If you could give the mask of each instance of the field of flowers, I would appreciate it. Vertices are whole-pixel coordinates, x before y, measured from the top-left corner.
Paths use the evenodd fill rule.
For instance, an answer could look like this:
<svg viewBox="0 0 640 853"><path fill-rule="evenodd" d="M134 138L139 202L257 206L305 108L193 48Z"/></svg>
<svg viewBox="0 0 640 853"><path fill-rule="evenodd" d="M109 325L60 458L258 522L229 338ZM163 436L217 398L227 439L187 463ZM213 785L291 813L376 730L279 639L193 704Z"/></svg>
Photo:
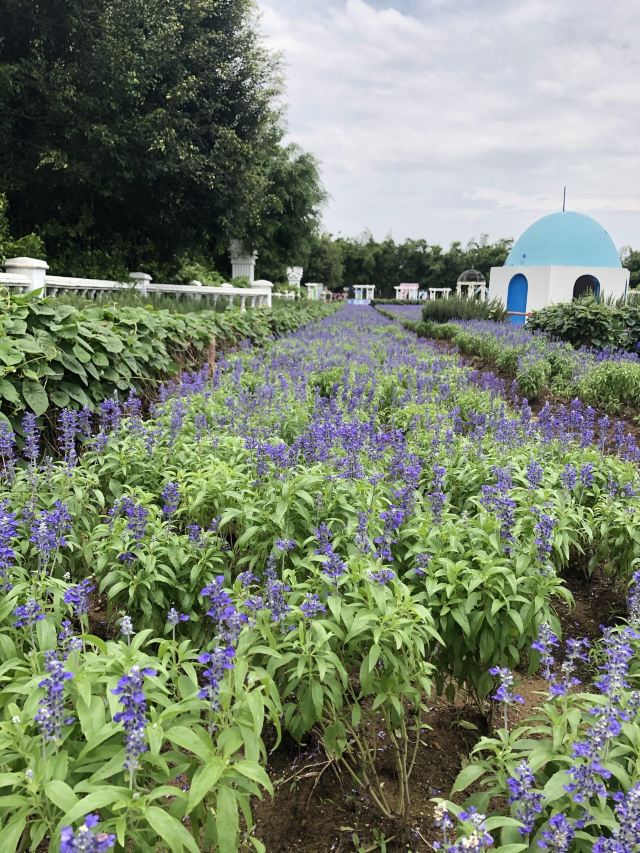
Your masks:
<svg viewBox="0 0 640 853"><path fill-rule="evenodd" d="M3 851L62 851L411 850L632 852L640 839L640 551L638 448L632 436L601 422L580 402L534 413L503 381L443 354L370 307L351 306L258 349L243 345L206 370L165 385L148 419L141 418L138 397L103 402L97 424L64 409L59 418L60 459L46 457L33 416L24 417L24 450L5 429L1 437L0 568L4 596L0 605L0 815ZM355 809L352 826L330 826L321 840L269 842L254 817L274 793L274 763L301 742ZM452 705L473 702L488 726L470 756L458 755L456 785L416 808L415 768L444 760L426 745L434 699ZM570 578L602 576L624 604L597 637L563 636L561 617L572 603ZM540 668L538 709L521 714L518 682ZM281 783L275 792L279 810L286 811L291 790Z"/></svg>

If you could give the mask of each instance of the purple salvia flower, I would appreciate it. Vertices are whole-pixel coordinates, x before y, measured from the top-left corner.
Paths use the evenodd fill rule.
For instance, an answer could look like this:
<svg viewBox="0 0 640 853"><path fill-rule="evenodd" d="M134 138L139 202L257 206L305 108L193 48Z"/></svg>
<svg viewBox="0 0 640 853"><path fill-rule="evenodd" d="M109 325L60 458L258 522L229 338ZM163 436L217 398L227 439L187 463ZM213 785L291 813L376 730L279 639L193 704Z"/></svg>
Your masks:
<svg viewBox="0 0 640 853"><path fill-rule="evenodd" d="M531 489L536 489L541 485L543 478L544 471L540 463L532 459L529 464L526 471L527 480Z"/></svg>
<svg viewBox="0 0 640 853"><path fill-rule="evenodd" d="M211 652L203 652L198 657L198 662L208 667L202 672L206 685L198 692L199 698L207 701L211 712L215 712L219 707L219 699L220 685L226 671L233 669L234 649L230 647L224 648L217 647ZM213 731L213 723L210 723L210 730Z"/></svg>
<svg viewBox="0 0 640 853"><path fill-rule="evenodd" d="M15 474L16 459L15 452L15 434L6 421L0 419L0 459L2 466L0 472L0 476L9 482L12 482Z"/></svg>
<svg viewBox="0 0 640 853"><path fill-rule="evenodd" d="M11 570L14 564L15 558L15 550L13 546L13 540L17 536L18 526L16 515L9 510L7 500L0 502L0 590L7 592L12 588L11 579Z"/></svg>
<svg viewBox="0 0 640 853"><path fill-rule="evenodd" d="M552 678L552 671L555 661L552 651L554 647L558 646L558 638L551 630L548 624L544 623L540 627L536 641L531 644L531 648L540 653L540 663L543 676L549 682Z"/></svg>
<svg viewBox="0 0 640 853"><path fill-rule="evenodd" d="M188 614L180 613L174 608L172 607L169 611L167 615L167 622L173 629L181 622L185 622L189 621L190 617Z"/></svg>
<svg viewBox="0 0 640 853"><path fill-rule="evenodd" d="M162 511L164 516L171 517L176 511L180 502L180 494L179 485L174 482L170 482L165 485L161 497L163 504Z"/></svg>
<svg viewBox="0 0 640 853"><path fill-rule="evenodd" d="M71 826L62 826L61 833L60 853L104 853L115 846L116 835L99 831L94 832L99 822L98 816L94 814L88 814L85 819L84 824L78 828L75 832Z"/></svg>
<svg viewBox="0 0 640 853"><path fill-rule="evenodd" d="M433 472L433 478L432 489L428 496L430 502L435 524L440 524L446 498L443 488L446 471L445 467L440 465L434 465L432 470Z"/></svg>
<svg viewBox="0 0 640 853"><path fill-rule="evenodd" d="M382 569L370 571L369 574L369 578L380 585L384 585L394 580L396 576L392 570L385 568L380 568Z"/></svg>
<svg viewBox="0 0 640 853"><path fill-rule="evenodd" d="M561 476L562 485L569 491L573 490L577 482L577 473L575 467L570 464L566 464L563 472Z"/></svg>
<svg viewBox="0 0 640 853"><path fill-rule="evenodd" d="M131 618L126 614L120 619L120 631L121 635L130 638L135 632Z"/></svg>
<svg viewBox="0 0 640 853"><path fill-rule="evenodd" d="M45 618L41 608L40 604L33 599L29 599L25 605L21 605L15 608L14 615L19 618L13 624L19 628L26 627L30 629L34 627L36 622L40 621Z"/></svg>
<svg viewBox="0 0 640 853"><path fill-rule="evenodd" d="M304 601L300 604L300 609L306 618L311 620L321 613L326 613L326 607L320 600L319 595L306 592Z"/></svg>
<svg viewBox="0 0 640 853"><path fill-rule="evenodd" d="M60 501L56 501L52 510L48 511L44 510L32 521L30 541L34 544L40 553L41 566L46 564L57 549L67 544L66 535L71 529L71 517L65 504Z"/></svg>
<svg viewBox="0 0 640 853"><path fill-rule="evenodd" d="M81 583L66 590L63 597L65 603L71 605L75 616L80 618L86 615L89 609L90 596L96 587L90 579L84 579Z"/></svg>
<svg viewBox="0 0 640 853"><path fill-rule="evenodd" d="M61 626L61 630L58 635L58 642L61 652L62 662L66 661L71 653L83 650L83 641L74 634L72 623L68 620L64 620Z"/></svg>
<svg viewBox="0 0 640 853"><path fill-rule="evenodd" d="M543 794L534 790L535 782L534 776L530 766L526 759L523 759L516 768L513 776L507 779L507 785L509 789L509 804L517 804L515 816L523 825L519 830L520 834L526 836L533 832L537 815L543 810Z"/></svg>
<svg viewBox="0 0 640 853"><path fill-rule="evenodd" d="M63 453L66 466L68 470L72 469L75 465L77 461L76 444L76 434L78 430L78 420L77 413L71 409L65 408L59 411L58 420L58 437L59 445Z"/></svg>
<svg viewBox="0 0 640 853"><path fill-rule="evenodd" d="M31 412L26 412L22 420L22 425L25 439L24 450L25 457L30 461L32 467L36 466L40 450L40 434L38 428L35 414Z"/></svg>
<svg viewBox="0 0 640 853"><path fill-rule="evenodd" d="M64 682L73 678L73 674L63 669L63 664L56 651L45 651L44 658L47 676L37 685L45 690L45 695L40 701L38 710L34 719L40 728L44 742L59 742L62 738L62 727L73 723L75 719L67 714L64 704Z"/></svg>
<svg viewBox="0 0 640 853"><path fill-rule="evenodd" d="M146 697L143 690L145 678L155 676L156 670L149 668L141 668L134 665L129 672L121 677L116 688L111 692L118 697L123 710L116 713L113 718L116 723L122 723L125 733L125 747L126 755L123 767L131 773L131 778L140 765L139 758L147 749L145 738L145 729L147 724L146 709L147 711Z"/></svg>
<svg viewBox="0 0 640 853"><path fill-rule="evenodd" d="M550 693L553 697L558 698L564 696L574 687L580 684L580 680L573 675L578 661L586 662L588 658L589 641L585 639L568 639L566 645L566 657L560 667L561 681L550 685Z"/></svg>
<svg viewBox="0 0 640 853"><path fill-rule="evenodd" d="M575 830L567 818L562 812L551 817L548 823L548 829L542 832L542 837L538 842L539 847L546 850L550 853L569 853L571 844L575 834Z"/></svg>

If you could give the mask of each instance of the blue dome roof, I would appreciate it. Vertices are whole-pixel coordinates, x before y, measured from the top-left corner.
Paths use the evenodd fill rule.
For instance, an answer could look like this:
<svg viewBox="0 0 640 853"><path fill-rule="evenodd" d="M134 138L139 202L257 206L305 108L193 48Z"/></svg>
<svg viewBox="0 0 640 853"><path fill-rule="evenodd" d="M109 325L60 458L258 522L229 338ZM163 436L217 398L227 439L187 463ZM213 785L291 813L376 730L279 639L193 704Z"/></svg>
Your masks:
<svg viewBox="0 0 640 853"><path fill-rule="evenodd" d="M618 252L608 232L592 218L583 214L563 211L545 216L533 223L513 245L504 266L569 266L592 267L613 267L618 268L622 266Z"/></svg>

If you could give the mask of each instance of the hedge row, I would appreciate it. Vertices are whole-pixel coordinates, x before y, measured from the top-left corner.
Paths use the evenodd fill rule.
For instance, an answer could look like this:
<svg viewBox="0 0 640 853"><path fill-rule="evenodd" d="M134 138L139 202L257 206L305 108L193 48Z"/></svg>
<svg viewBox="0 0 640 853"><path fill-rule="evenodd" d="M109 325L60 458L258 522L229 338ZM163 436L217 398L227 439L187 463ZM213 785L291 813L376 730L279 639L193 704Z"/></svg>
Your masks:
<svg viewBox="0 0 640 853"><path fill-rule="evenodd" d="M204 364L213 341L219 346L228 347L243 339L258 343L293 330L333 309L317 303L286 303L268 311L201 311L182 314L142 307L107 305L91 306L82 309L56 302L55 298L40 299L29 296L5 296L0 317L0 417L18 431L23 414L29 410L50 421L55 418L55 409L64 407L96 409L100 402L118 393L126 394L131 390L144 397L152 397L156 385L183 369L191 369Z"/></svg>

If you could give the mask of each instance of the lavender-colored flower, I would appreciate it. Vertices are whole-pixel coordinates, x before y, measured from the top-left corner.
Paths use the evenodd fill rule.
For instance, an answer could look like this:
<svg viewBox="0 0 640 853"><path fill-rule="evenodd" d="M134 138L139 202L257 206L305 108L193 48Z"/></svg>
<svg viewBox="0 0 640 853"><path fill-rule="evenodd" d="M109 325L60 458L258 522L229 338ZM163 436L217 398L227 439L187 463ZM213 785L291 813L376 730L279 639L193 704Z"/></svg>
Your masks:
<svg viewBox="0 0 640 853"><path fill-rule="evenodd" d="M254 584L258 583L258 579L256 575L249 570L247 570L238 574L237 579L245 589Z"/></svg>
<svg viewBox="0 0 640 853"><path fill-rule="evenodd" d="M71 529L72 520L66 505L60 501L56 501L52 510L48 511L44 510L32 521L30 541L35 544L40 554L41 566L45 566L54 553L58 548L63 547L67 544L66 535Z"/></svg>
<svg viewBox="0 0 640 853"><path fill-rule="evenodd" d="M483 853L488 848L494 845L493 839L486 829L486 816L478 812L475 807L471 807L466 811L459 812L459 820L472 826L472 830L463 836L459 841L448 848L448 853Z"/></svg>
<svg viewBox="0 0 640 853"><path fill-rule="evenodd" d="M368 531L369 513L365 511L360 511L358 514L358 524L354 539L356 546L362 553L367 554L370 549L370 544Z"/></svg>
<svg viewBox="0 0 640 853"><path fill-rule="evenodd" d="M112 432L116 431L119 427L122 416L122 412L120 404L116 396L112 399L107 399L102 401L99 408L99 422L100 432L107 435Z"/></svg>
<svg viewBox="0 0 640 853"><path fill-rule="evenodd" d="M531 512L538 519L534 527L537 560L544 566L552 551L553 545L553 530L556 524L556 520L543 511L536 507L532 507Z"/></svg>
<svg viewBox="0 0 640 853"><path fill-rule="evenodd" d="M300 605L300 609L306 618L311 620L321 613L326 613L326 606L321 602L318 594L314 594L306 592L304 601Z"/></svg>
<svg viewBox="0 0 640 853"><path fill-rule="evenodd" d="M547 829L542 832L542 837L538 842L538 846L542 849L548 850L551 853L569 853L571 843L576 832L564 813L559 813L550 818Z"/></svg>
<svg viewBox="0 0 640 853"><path fill-rule="evenodd" d="M496 485L483 485L481 489L481 496L482 502L486 509L494 512L500 523L500 534L505 543L504 548L505 552L510 555L513 550L516 501L511 496L510 491L513 485L510 471L496 466L493 471L497 479Z"/></svg>
<svg viewBox="0 0 640 853"><path fill-rule="evenodd" d="M15 473L16 460L15 451L15 434L6 421L0 419L0 461L2 465L0 472L0 476L10 482L13 480Z"/></svg>
<svg viewBox="0 0 640 853"><path fill-rule="evenodd" d="M274 622L283 623L288 613L291 609L286 598L286 593L290 591L290 587L277 577L274 561L268 559L265 571L266 578L265 591L265 607L271 611L271 617Z"/></svg>
<svg viewBox="0 0 640 853"><path fill-rule="evenodd" d="M296 541L292 540L278 539L275 543L276 549L284 553L295 549L297 545Z"/></svg>
<svg viewBox="0 0 640 853"><path fill-rule="evenodd" d="M195 545L203 545L205 541L203 534L202 528L197 524L190 524L186 526L189 542Z"/></svg>
<svg viewBox="0 0 640 853"><path fill-rule="evenodd" d="M15 550L13 546L13 540L17 536L18 526L16 515L9 510L7 500L0 502L0 590L7 592L12 588L10 577L15 558Z"/></svg>
<svg viewBox="0 0 640 853"><path fill-rule="evenodd" d="M627 853L640 849L640 783L636 783L626 793L616 792L613 796L617 803L615 812L619 825L613 829L611 838L599 838L594 845L592 853Z"/></svg>
<svg viewBox="0 0 640 853"><path fill-rule="evenodd" d="M61 630L58 635L58 644L60 648L62 661L66 661L72 652L80 652L83 648L83 643L81 639L74 634L72 623L68 620L64 620L61 626Z"/></svg>
<svg viewBox="0 0 640 853"><path fill-rule="evenodd" d="M594 467L591 463L587 463L580 468L580 479L582 483L585 487L590 487L593 483L593 475Z"/></svg>
<svg viewBox="0 0 640 853"><path fill-rule="evenodd" d="M380 568L382 569L370 571L369 574L369 578L380 585L384 585L395 579L396 575L392 570L385 568Z"/></svg>
<svg viewBox="0 0 640 853"><path fill-rule="evenodd" d="M536 489L541 485L544 473L544 469L540 463L532 459L529 464L526 470L526 475L531 489Z"/></svg>
<svg viewBox="0 0 640 853"><path fill-rule="evenodd" d="M498 678L500 683L492 698L495 701L503 704L504 724L506 729L508 726L508 715L507 717L508 706L515 703L523 704L524 700L522 696L514 692L514 677L509 669L496 666L488 670L490 675Z"/></svg>
<svg viewBox="0 0 640 853"><path fill-rule="evenodd" d="M203 652L198 657L198 662L208 667L202 672L205 682L205 686L201 688L198 694L200 698L208 702L211 711L216 711L220 705L218 700L221 682L226 671L233 669L233 661L235 654L233 647L217 647L211 652Z"/></svg>
<svg viewBox="0 0 640 853"><path fill-rule="evenodd" d="M188 614L180 613L174 608L172 607L169 611L167 615L167 622L173 629L181 622L185 622L189 621L190 617Z"/></svg>
<svg viewBox="0 0 640 853"><path fill-rule="evenodd" d="M156 670L149 668L141 668L137 666L133 666L128 674L123 675L112 692L118 697L123 710L116 713L113 718L116 723L122 723L125 731L125 748L126 754L124 766L132 775L140 765L139 756L148 749L145 740L145 728L147 724L146 709L147 711L146 697L144 693L144 678L156 676Z"/></svg>
<svg viewBox="0 0 640 853"><path fill-rule="evenodd" d="M165 485L161 497L163 504L162 511L164 516L171 517L176 511L180 502L180 494L179 485L174 482L170 482Z"/></svg>
<svg viewBox="0 0 640 853"><path fill-rule="evenodd" d="M75 832L71 826L62 826L61 835L60 853L101 853L115 846L116 835L99 831L95 832L99 823L99 817L94 814L88 814L85 819L84 824L78 828Z"/></svg>
<svg viewBox="0 0 640 853"><path fill-rule="evenodd" d="M139 544L146 534L149 511L144 507L138 504L130 496L123 496L115 501L108 514L111 526L116 518L124 516L127 520L127 530L129 530L135 543Z"/></svg>
<svg viewBox="0 0 640 853"><path fill-rule="evenodd" d="M577 473L575 467L570 464L566 464L561 477L562 486L569 491L573 490L577 482Z"/></svg>
<svg viewBox="0 0 640 853"><path fill-rule="evenodd" d="M68 715L64 705L64 682L73 678L73 674L63 669L63 663L54 650L44 652L45 669L48 675L39 683L39 687L45 689L45 694L40 701L38 710L34 718L40 729L45 742L59 742L62 737L62 726L73 724L74 718Z"/></svg>
<svg viewBox="0 0 640 853"><path fill-rule="evenodd" d="M432 510L434 523L439 524L441 520L445 502L446 496L443 490L444 480L446 473L445 467L440 465L434 465L432 470L433 474L433 480L431 492L428 495Z"/></svg>
<svg viewBox="0 0 640 853"><path fill-rule="evenodd" d="M123 563L127 565L131 565L135 562L137 558L135 553L130 551L125 551L118 555L118 560Z"/></svg>
<svg viewBox="0 0 640 853"><path fill-rule="evenodd" d="M40 434L37 426L37 422L35 414L31 412L26 412L22 420L22 426L25 440L24 449L25 456L30 462L32 467L36 466L40 450Z"/></svg>
<svg viewBox="0 0 640 853"><path fill-rule="evenodd" d="M58 439L60 448L63 452L65 462L67 469L72 469L75 465L77 461L76 444L76 434L78 430L78 420L77 413L71 409L65 408L59 411L58 420Z"/></svg>
<svg viewBox="0 0 640 853"><path fill-rule="evenodd" d="M420 576L424 576L426 573L426 569L430 563L432 559L432 555L424 553L416 555L416 562L415 571L416 575Z"/></svg>
<svg viewBox="0 0 640 853"><path fill-rule="evenodd" d="M451 818L448 810L445 804L441 802L437 802L434 808L434 824L442 833L443 844L447 846L449 841L448 836L449 830L453 829L454 823Z"/></svg>
<svg viewBox="0 0 640 853"><path fill-rule="evenodd" d="M640 570L634 573L629 587L629 591L627 597L627 606L630 622L636 627L640 629ZM0 520L0 538L1 536L2 523ZM2 509L2 505L0 505L0 510Z"/></svg>
<svg viewBox="0 0 640 853"><path fill-rule="evenodd" d="M534 790L535 780L532 770L527 760L523 759L516 768L513 776L507 779L507 785L509 789L509 804L517 804L515 816L523 825L518 831L523 835L528 835L533 832L537 815L542 811L543 803L543 794Z"/></svg>
<svg viewBox="0 0 640 853"><path fill-rule="evenodd" d="M120 634L128 638L134 634L135 632L131 618L125 614L120 621Z"/></svg>
<svg viewBox="0 0 640 853"><path fill-rule="evenodd" d="M631 644L631 640L638 639L639 635L632 628L626 628L619 631L613 628L606 628L603 633L601 644L605 659L600 669L601 674L595 683L599 690L610 697L617 697L621 691L630 688L627 679L630 662L634 655L634 650Z"/></svg>
<svg viewBox="0 0 640 853"><path fill-rule="evenodd" d="M93 412L85 405L78 414L77 427L78 432L83 439L90 439L93 431Z"/></svg>
<svg viewBox="0 0 640 853"><path fill-rule="evenodd" d="M546 622L540 625L537 639L531 644L531 648L540 653L540 663L543 676L549 682L552 677L552 670L555 660L552 649L558 645L558 637L551 631L550 627Z"/></svg>
<svg viewBox="0 0 640 853"><path fill-rule="evenodd" d="M84 616L88 613L91 593L95 590L95 584L89 579L85 579L79 584L66 590L63 597L65 603L71 605L75 616L79 618Z"/></svg>
<svg viewBox="0 0 640 853"><path fill-rule="evenodd" d="M586 662L588 658L589 641L585 639L568 639L566 645L566 657L560 667L561 680L550 685L550 694L557 698L564 696L574 687L580 684L580 680L574 676L575 669L579 661Z"/></svg>
<svg viewBox="0 0 640 853"><path fill-rule="evenodd" d="M18 628L26 627L30 629L34 627L36 622L41 621L44 617L40 604L33 599L29 599L25 605L21 605L15 608L14 615L18 617L14 624Z"/></svg>

